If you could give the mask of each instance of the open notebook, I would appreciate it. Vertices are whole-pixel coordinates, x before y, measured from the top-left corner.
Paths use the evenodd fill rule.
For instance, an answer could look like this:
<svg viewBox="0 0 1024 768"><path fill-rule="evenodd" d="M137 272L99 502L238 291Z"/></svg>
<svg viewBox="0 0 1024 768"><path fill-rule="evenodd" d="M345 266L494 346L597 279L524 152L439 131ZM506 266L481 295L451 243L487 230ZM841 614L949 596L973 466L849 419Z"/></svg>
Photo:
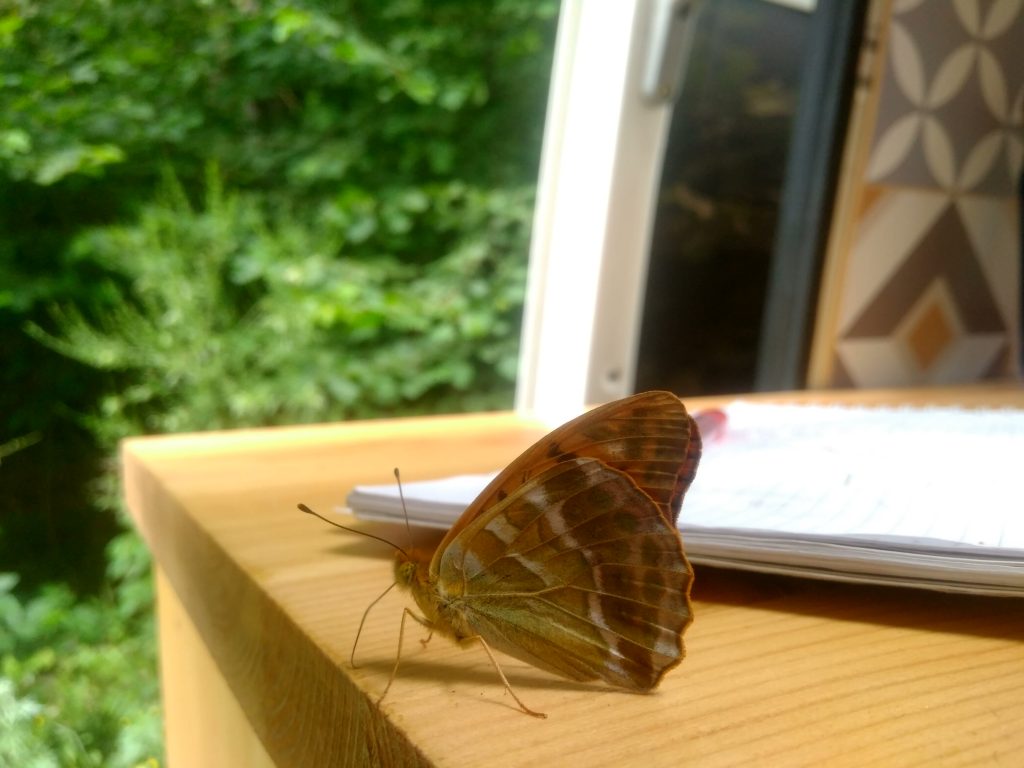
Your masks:
<svg viewBox="0 0 1024 768"><path fill-rule="evenodd" d="M706 441L697 476L684 502L679 522L687 553L693 561L720 566L813 577L1024 597L1024 410L970 410L954 408L866 408L837 406L767 405L738 401L726 407L726 427ZM447 528L494 475L473 475L404 485L409 520L414 524ZM402 520L397 490L393 485L356 487L346 502L355 515L365 519Z"/></svg>

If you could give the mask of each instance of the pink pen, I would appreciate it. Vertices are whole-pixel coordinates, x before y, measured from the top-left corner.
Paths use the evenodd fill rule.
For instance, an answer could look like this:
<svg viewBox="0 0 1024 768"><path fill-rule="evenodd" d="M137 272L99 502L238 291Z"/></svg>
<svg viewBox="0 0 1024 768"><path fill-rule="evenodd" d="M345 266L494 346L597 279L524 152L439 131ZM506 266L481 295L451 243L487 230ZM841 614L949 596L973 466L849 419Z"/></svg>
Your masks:
<svg viewBox="0 0 1024 768"><path fill-rule="evenodd" d="M727 414L723 410L715 408L705 409L695 413L693 417L697 424L702 440L706 442L720 439L724 434L727 421Z"/></svg>

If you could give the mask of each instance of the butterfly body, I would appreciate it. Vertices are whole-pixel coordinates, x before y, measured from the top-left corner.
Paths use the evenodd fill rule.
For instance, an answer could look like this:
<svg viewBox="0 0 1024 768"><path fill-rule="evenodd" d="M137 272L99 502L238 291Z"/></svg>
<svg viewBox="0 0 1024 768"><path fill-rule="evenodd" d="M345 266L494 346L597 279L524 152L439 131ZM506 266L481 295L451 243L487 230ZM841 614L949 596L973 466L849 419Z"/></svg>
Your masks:
<svg viewBox="0 0 1024 768"><path fill-rule="evenodd" d="M457 640L479 637L490 647L572 680L598 680L635 691L651 690L684 656L682 635L691 620L689 593L692 576L675 523L683 496L695 472L701 449L697 427L674 394L653 391L610 403L560 427L520 456L486 488L448 533L432 557L400 553L396 565L397 583L410 589L430 628Z"/></svg>

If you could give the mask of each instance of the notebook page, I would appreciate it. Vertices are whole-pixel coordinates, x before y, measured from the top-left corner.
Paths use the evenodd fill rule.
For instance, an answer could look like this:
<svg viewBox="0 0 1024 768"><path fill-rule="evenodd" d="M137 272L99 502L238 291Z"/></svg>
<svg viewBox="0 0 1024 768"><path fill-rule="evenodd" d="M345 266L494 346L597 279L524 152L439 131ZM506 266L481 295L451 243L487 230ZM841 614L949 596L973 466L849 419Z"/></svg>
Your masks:
<svg viewBox="0 0 1024 768"><path fill-rule="evenodd" d="M963 547L996 555L1024 553L1024 494L1021 489L1024 463L1024 410L966 410L955 408L855 408L843 406L769 405L736 402L727 407L728 424L722 437L706 441L697 477L684 502L680 524L683 531L744 537L753 547L766 536L775 538L868 543L872 546L956 551ZM448 528L490 480L494 473L406 484L405 489L411 523ZM347 503L362 518L392 520L402 517L395 484L358 487Z"/></svg>
<svg viewBox="0 0 1024 768"><path fill-rule="evenodd" d="M737 402L727 408L729 423L722 439L707 442L695 483L687 496L683 512L687 527L775 532L818 537L846 537L913 542L925 547L960 545L996 549L1024 549L1024 500L1018 476L1024 463L1024 412L1013 410L971 411L953 408L855 408L834 406L766 405Z"/></svg>

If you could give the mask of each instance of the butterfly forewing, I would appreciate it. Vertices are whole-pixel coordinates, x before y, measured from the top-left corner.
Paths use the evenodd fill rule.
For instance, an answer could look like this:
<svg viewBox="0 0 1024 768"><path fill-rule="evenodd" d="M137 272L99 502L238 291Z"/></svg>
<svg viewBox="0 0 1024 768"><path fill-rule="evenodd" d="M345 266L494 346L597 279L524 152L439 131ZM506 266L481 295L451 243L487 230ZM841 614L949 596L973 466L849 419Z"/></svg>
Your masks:
<svg viewBox="0 0 1024 768"><path fill-rule="evenodd" d="M601 679L616 685L639 690L653 689L666 671L680 662L683 652L681 635L691 618L688 594L692 577L677 531L665 518L660 506L626 473L595 458L565 458L533 476L470 521L435 558L436 576L432 580L443 604L465 625L508 654L576 680Z"/></svg>
<svg viewBox="0 0 1024 768"><path fill-rule="evenodd" d="M683 497L693 479L701 453L701 440L696 424L677 397L670 392L652 391L631 396L596 408L554 430L522 454L491 482L451 529L437 551L441 553L463 528L484 511L499 503L521 485L559 463L577 457L593 458L630 476L635 484L650 497L667 520L677 520Z"/></svg>

